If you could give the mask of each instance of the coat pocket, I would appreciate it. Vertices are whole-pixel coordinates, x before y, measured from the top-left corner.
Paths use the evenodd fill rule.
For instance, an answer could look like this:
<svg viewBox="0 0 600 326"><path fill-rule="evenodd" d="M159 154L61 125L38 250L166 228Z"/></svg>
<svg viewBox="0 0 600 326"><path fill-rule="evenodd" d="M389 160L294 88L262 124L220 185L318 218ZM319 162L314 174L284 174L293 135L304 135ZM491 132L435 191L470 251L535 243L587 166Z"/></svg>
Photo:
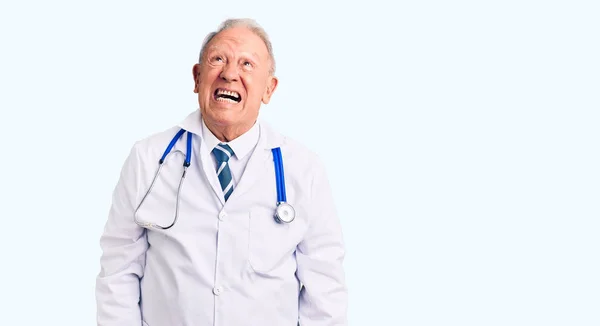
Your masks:
<svg viewBox="0 0 600 326"><path fill-rule="evenodd" d="M249 232L249 263L253 270L258 273L269 274L276 273L280 270L295 270L295 253L296 247L300 242L306 229L306 225L303 219L297 218L290 223L278 223L274 217L274 209L264 208L254 208L250 213Z"/></svg>

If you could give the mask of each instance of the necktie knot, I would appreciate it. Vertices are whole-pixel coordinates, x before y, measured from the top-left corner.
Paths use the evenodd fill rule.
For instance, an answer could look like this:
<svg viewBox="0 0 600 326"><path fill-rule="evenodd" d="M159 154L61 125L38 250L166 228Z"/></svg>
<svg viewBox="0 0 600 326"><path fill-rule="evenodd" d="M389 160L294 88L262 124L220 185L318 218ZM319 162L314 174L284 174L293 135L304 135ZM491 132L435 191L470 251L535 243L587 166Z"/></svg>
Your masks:
<svg viewBox="0 0 600 326"><path fill-rule="evenodd" d="M213 154L219 163L226 162L235 154L228 144L219 143L213 150Z"/></svg>

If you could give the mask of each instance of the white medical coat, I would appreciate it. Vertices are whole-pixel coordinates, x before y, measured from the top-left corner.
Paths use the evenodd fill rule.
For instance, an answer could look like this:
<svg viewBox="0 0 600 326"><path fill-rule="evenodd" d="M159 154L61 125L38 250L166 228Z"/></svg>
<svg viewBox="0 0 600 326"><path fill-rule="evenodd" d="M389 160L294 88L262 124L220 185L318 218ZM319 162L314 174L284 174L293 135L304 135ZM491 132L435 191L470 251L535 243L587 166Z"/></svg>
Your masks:
<svg viewBox="0 0 600 326"><path fill-rule="evenodd" d="M346 326L347 292L342 264L345 252L340 226L324 167L315 154L261 122L259 140L240 181L226 203L208 150L202 141L200 113L197 109L178 126L151 136L135 144L126 160L114 192L112 205L100 242L102 250L101 269L96 282L97 318L98 326L131 326L136 325L159 326L290 326ZM169 230L145 229L134 223L134 211L153 179L158 160L180 127L193 133L192 157L180 195L179 217L175 225ZM183 154L175 153L166 160L152 191L137 214L139 220L169 225L174 217L176 193L182 172ZM291 224L277 224L273 218L277 197L272 151L273 147L281 147L285 176L287 199L296 209L296 218ZM172 149L186 152L186 133Z"/></svg>

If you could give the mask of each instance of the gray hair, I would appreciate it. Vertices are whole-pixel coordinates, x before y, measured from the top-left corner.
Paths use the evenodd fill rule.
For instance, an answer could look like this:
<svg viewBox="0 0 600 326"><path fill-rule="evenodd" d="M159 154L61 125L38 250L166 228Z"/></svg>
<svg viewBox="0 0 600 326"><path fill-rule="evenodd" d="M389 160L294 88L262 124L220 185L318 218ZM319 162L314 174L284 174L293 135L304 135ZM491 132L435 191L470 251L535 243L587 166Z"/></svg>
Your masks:
<svg viewBox="0 0 600 326"><path fill-rule="evenodd" d="M248 29L256 35L262 39L266 46L270 57L271 63L270 74L274 74L275 70L275 61L271 42L267 33L255 20L247 18L243 18L239 19L228 19L221 23L217 30L212 32L207 35L202 44L202 47L199 56L199 62L201 63L207 45L216 35L225 30L236 27L243 27Z"/></svg>

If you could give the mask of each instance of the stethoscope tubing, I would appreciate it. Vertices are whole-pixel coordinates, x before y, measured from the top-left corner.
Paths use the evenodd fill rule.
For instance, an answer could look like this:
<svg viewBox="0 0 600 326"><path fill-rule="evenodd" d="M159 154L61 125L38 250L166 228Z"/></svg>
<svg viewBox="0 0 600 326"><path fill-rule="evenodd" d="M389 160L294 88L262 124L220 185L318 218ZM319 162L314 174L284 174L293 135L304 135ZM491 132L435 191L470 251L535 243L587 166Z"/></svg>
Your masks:
<svg viewBox="0 0 600 326"><path fill-rule="evenodd" d="M143 204L147 197L151 192L153 188L163 166L164 162L168 156L175 153L179 153L184 154L178 150L171 153L168 153L162 157L150 186L146 192L142 199L138 205L134 213L134 218L137 223L142 226L147 227L157 227L161 229L166 230L172 227L176 222L178 218L180 200L179 202L179 195L184 182L187 168L184 164L184 170L178 186L175 212L175 216L172 223L168 226L164 226L154 223L148 222L138 223L137 218L137 213L140 208Z"/></svg>
<svg viewBox="0 0 600 326"><path fill-rule="evenodd" d="M279 203L287 201L285 187L285 183L283 167L280 148L275 148L271 151L273 152L273 156L275 163L275 170L277 190L277 202Z"/></svg>
<svg viewBox="0 0 600 326"><path fill-rule="evenodd" d="M170 229L177 221L179 213L180 195L188 167L191 165L192 141L193 133L187 132L186 152L183 167L183 172L177 189L175 215L171 224L167 226L163 226L155 223L147 222L139 222L137 218L137 212L145 201L147 197L151 192L159 175L164 163L169 155L176 153L184 153L178 150L171 153L171 151L177 142L186 131L185 129L180 129L170 142L160 159L159 158L158 167L150 186L134 211L134 219L137 224L144 227L156 227L165 230ZM277 201L277 205L286 204L292 210L294 209L287 203L283 165L280 147L272 149L276 179ZM277 221L282 221L278 217Z"/></svg>

